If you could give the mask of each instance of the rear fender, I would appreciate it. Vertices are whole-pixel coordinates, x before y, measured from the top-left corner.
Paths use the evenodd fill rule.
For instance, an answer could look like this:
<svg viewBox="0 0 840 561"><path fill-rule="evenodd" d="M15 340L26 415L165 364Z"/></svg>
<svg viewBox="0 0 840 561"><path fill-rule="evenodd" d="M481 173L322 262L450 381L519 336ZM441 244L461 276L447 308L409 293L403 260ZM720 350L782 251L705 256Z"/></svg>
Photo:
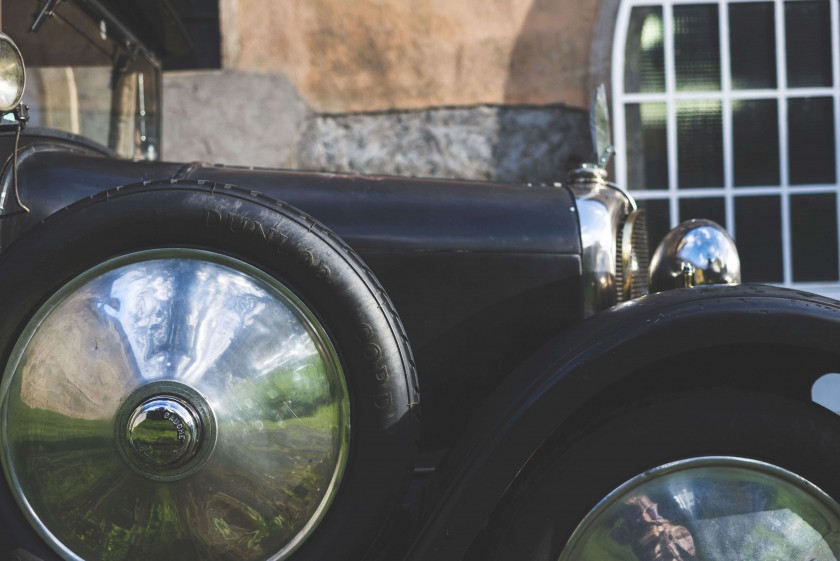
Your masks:
<svg viewBox="0 0 840 561"><path fill-rule="evenodd" d="M434 505L407 559L461 560L515 477L548 437L574 430L587 415L632 399L633 392L641 395L700 387L742 387L809 398L810 383L821 374L840 370L840 302L797 291L757 285L696 287L655 294L613 308L585 321L551 341L506 379L474 419L464 438L435 474L428 504Z"/></svg>

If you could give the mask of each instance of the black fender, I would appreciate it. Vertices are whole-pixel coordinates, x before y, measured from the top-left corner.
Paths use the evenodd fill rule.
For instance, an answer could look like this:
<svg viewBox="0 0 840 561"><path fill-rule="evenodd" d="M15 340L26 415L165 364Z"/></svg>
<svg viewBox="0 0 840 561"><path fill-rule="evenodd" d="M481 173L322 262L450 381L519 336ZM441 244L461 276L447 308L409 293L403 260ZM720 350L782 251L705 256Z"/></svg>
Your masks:
<svg viewBox="0 0 840 561"><path fill-rule="evenodd" d="M497 389L467 430L464 438L435 474L427 505L433 505L406 560L460 560L480 533L503 494L544 441L566 431L571 434L592 412L620 404L632 394L721 387L744 387L809 400L812 381L824 373L840 370L840 302L799 291L758 285L700 287L659 293L620 305L585 321L551 341L512 374Z"/></svg>
<svg viewBox="0 0 840 561"><path fill-rule="evenodd" d="M71 203L121 185L150 180L193 180L229 184L262 193L300 209L331 229L360 256L377 277L399 313L410 340L419 371L423 372L424 416L420 446L425 452L449 447L466 422L502 378L557 333L582 320L580 236L573 198L568 190L555 187L430 179L364 176L159 162L138 162L95 156L86 145L74 146L70 140L23 134L18 169L20 198L32 212L8 213L0 218L0 253L11 247L42 220ZM9 166L0 175L0 199L4 188L9 202L14 200ZM0 133L0 154L5 142L14 142Z"/></svg>

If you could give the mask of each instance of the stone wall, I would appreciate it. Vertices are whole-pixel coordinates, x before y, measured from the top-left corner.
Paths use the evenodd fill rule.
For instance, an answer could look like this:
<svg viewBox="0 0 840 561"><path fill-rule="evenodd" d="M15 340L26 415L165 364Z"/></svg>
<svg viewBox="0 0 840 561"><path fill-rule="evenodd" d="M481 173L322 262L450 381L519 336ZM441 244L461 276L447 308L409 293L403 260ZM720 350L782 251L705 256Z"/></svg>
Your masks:
<svg viewBox="0 0 840 561"><path fill-rule="evenodd" d="M178 161L198 160L241 165L335 171L341 172L526 182L551 182L564 180L569 169L589 157L588 120L585 112L560 105L534 106L488 105L346 114L320 114L310 109L290 82L279 76L228 72L170 73L164 79L164 159Z"/></svg>
<svg viewBox="0 0 840 561"><path fill-rule="evenodd" d="M604 9L618 4L618 0L428 0L221 0L222 56L225 68L262 73L282 73L290 79L315 110L329 112L358 112L438 106L513 103L541 104L556 103L582 108L588 104L592 74L601 71L591 55L603 38ZM612 20L607 33L611 42Z"/></svg>
<svg viewBox="0 0 840 561"><path fill-rule="evenodd" d="M203 71L199 72L168 72L163 75L163 158L172 161L203 161L254 166L293 167L299 132L310 112L308 106L288 79L280 75L258 74L229 71Z"/></svg>
<svg viewBox="0 0 840 561"><path fill-rule="evenodd" d="M617 0L356 0L219 0L224 72L168 73L164 80L164 157L171 160L200 160L256 166L300 168L334 171L510 181L556 181L590 155L585 113L594 87L607 78Z"/></svg>
<svg viewBox="0 0 840 561"><path fill-rule="evenodd" d="M565 180L570 166L575 166L588 156L586 143L580 132L586 130L588 119L583 112L560 106L526 107L498 106L474 106L363 114L315 116L307 120L298 144L296 163L299 168L396 175L405 175L518 182L549 182Z"/></svg>

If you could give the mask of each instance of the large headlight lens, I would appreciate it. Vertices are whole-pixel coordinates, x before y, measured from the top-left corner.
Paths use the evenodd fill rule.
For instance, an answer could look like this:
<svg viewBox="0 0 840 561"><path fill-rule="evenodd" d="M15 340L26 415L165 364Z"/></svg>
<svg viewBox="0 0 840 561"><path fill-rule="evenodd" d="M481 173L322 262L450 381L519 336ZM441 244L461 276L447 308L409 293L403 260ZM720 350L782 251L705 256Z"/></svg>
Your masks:
<svg viewBox="0 0 840 561"><path fill-rule="evenodd" d="M23 61L20 51L14 43L7 35L0 33L0 114L8 113L16 108L20 103L23 96L25 85L25 74Z"/></svg>
<svg viewBox="0 0 840 561"><path fill-rule="evenodd" d="M156 559L265 561L283 559L315 528L336 493L347 457L349 432L349 399L340 364L327 335L307 308L279 282L239 260L197 250L178 249L140 252L106 262L66 284L36 313L20 338L6 369L2 387L2 462L16 500L48 543L67 559Z"/></svg>
<svg viewBox="0 0 840 561"><path fill-rule="evenodd" d="M750 460L734 458L697 458L666 465L638 476L612 492L589 513L574 533L560 556L560 561L600 561L606 559L621 561L706 559L711 560L750 559L787 559L834 560L838 553L837 531L840 526L840 511L837 503L807 481L779 467Z"/></svg>

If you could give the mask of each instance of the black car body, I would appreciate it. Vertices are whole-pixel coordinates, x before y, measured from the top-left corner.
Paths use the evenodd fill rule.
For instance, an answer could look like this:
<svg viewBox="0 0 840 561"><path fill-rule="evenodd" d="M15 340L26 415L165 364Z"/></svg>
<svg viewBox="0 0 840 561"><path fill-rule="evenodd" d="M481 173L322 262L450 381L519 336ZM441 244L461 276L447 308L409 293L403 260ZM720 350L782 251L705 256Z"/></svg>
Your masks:
<svg viewBox="0 0 840 561"><path fill-rule="evenodd" d="M139 3L69 2L3 2L4 29L21 46L30 76L39 76L43 101L51 71L36 73L49 32L76 33L85 24L115 43L107 58L108 109L80 135L48 127L62 120L33 101L29 124L20 131L21 113L3 122L0 232L3 382L0 557L21 560L84 559L326 559L597 558L658 559L718 558L708 524L747 516L729 527L755 531L792 524L787 517L761 518L784 507L820 536L804 546L782 531L781 545L819 555L839 554L837 505L838 419L809 401L813 380L840 367L837 339L840 304L817 296L763 286L707 286L710 268L680 261L663 283L673 289L647 296L648 262L643 218L628 194L609 183L598 166L577 171L566 185L522 185L347 175L159 161L159 54L179 45L177 18ZM296 476L311 450L282 424L307 421L325 402L319 397L298 408L289 396L274 432L242 427L242 440L230 437L246 420L229 421L209 389L170 372L170 361L186 364L251 344L227 335L202 343L202 326L190 319L219 289L186 306L176 296L151 324L114 291L101 295L107 277L163 264L142 282L166 278L179 260L203 267L274 286L316 344L324 362L333 357L341 420L325 492L318 486L275 487L271 479ZM113 380L100 372L110 355L88 360L86 329L145 346L130 353L134 370L152 369L161 356L168 362L158 374L103 398ZM250 397L242 397L236 371L219 394L260 401L259 380L248 378ZM675 507L674 481L695 494L702 513ZM84 311L96 314L95 325L62 317L85 291ZM261 317L262 296L249 293L240 318ZM165 452L144 430L174 439ZM89 435L78 420L108 423ZM103 454L114 471L89 467ZM211 307L200 312L223 322L226 315ZM271 464L239 462L248 453ZM84 56L63 46L61 57ZM680 254L665 248L659 262Z"/></svg>

